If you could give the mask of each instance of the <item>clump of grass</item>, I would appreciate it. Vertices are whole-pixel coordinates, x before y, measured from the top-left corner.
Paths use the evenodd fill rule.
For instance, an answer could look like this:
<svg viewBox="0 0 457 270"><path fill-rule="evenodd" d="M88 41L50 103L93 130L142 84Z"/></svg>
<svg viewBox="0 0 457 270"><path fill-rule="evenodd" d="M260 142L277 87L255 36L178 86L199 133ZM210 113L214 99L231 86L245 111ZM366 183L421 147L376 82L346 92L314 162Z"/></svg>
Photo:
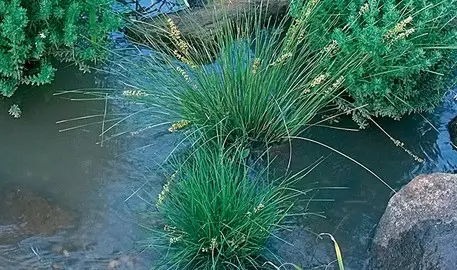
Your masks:
<svg viewBox="0 0 457 270"><path fill-rule="evenodd" d="M193 148L191 153L179 162L174 162L175 173L170 177L159 196L157 207L165 225L162 230L153 229L149 242L151 247L162 251L161 260L156 264L159 269L257 269L262 265L262 253L266 241L280 226L292 204L291 199L295 196L288 189L288 180L268 180L267 168L257 172L245 165L244 155L241 149L225 149L219 144L208 143Z"/></svg>
<svg viewBox="0 0 457 270"><path fill-rule="evenodd" d="M232 21L223 16L217 19L223 27L216 29L214 43L196 44L184 39L175 23L169 18L166 29L160 29L162 34L173 44L172 48L163 45L162 39L148 35L149 31L144 31L144 39L149 41L150 48L157 52L145 57L133 74L127 74L128 86L142 91L146 94L133 97L152 107L159 107L167 111L172 119L189 121L196 129L203 130L210 137L218 132L231 143L239 138L247 138L251 143L265 145L283 141L291 135L297 135L315 116L321 109L327 106L343 91L342 86L347 74L365 58L356 52L352 55L336 58L339 52L338 44L333 40L325 48L314 50L310 45L308 23L309 19L319 7L318 1L308 1L300 17L292 21L288 17L274 21L270 18L266 18L262 11L246 17L241 12L239 20ZM144 23L137 26L136 33L141 33L141 27L152 28L157 26ZM222 129L216 131L216 127L221 125Z"/></svg>

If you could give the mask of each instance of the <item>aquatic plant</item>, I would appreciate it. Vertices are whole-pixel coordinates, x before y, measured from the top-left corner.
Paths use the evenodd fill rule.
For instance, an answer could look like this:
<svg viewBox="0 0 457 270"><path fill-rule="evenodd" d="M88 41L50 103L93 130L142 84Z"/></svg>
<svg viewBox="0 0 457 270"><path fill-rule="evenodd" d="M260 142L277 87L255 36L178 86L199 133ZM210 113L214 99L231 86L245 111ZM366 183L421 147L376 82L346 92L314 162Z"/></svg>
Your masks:
<svg viewBox="0 0 457 270"><path fill-rule="evenodd" d="M20 118L20 117L22 113L21 109L20 109L19 105L15 104L13 104L8 111L9 115L13 116L15 118Z"/></svg>
<svg viewBox="0 0 457 270"><path fill-rule="evenodd" d="M214 41L202 43L194 40L186 40L173 20L168 19L164 28L143 22L135 22L135 33L143 33L143 39L149 41L149 46L154 52L135 63L128 60L123 65L120 80L125 82L126 87L141 91L144 95L129 97L143 102L153 108L160 108L165 111L174 119L188 121L194 129L205 130L209 137L215 134L215 126L221 124L223 128L217 132L227 138L227 143L246 137L252 144L265 145L286 140L289 135L299 133L316 115L321 109L327 106L344 90L342 86L351 70L364 60L364 55L356 53L335 58L339 53L339 46L334 40L322 48L312 49L309 34L309 18L319 9L319 5L311 1L305 7L300 17L289 24L288 17L277 20L264 17L261 9L253 15L240 12L237 20L231 20L224 16L216 18L222 27L214 30ZM150 35L146 29L154 28L159 35ZM135 74L128 73L129 69L134 70Z"/></svg>
<svg viewBox="0 0 457 270"><path fill-rule="evenodd" d="M23 84L32 85L39 85L49 83L53 80L55 69L51 63L52 58L56 58L60 61L68 61L78 64L81 69L87 70L87 64L99 61L107 55L106 46L109 40L109 33L116 30L120 25L120 18L113 10L113 0L85 0L81 1L61 0L45 0L33 1L11 0L0 0L0 94L9 97L14 93L18 86Z"/></svg>
<svg viewBox="0 0 457 270"><path fill-rule="evenodd" d="M297 194L287 189L293 177L273 180L268 177L268 166L259 171L247 166L243 154L243 148L224 149L221 142L214 143L208 142L190 149L189 153L173 161L173 171L158 198L156 203L159 215L165 224L162 228L148 227L152 232L148 242L149 247L158 250L162 253L156 269L249 269L258 268L263 263L262 254L266 240L281 228L281 223L287 215ZM154 215L154 220L159 217Z"/></svg>
<svg viewBox="0 0 457 270"><path fill-rule="evenodd" d="M454 68L455 49L457 49L457 26L454 12L457 8L457 0L434 0L430 1L414 0L345 0L339 1L321 0L321 7L310 20L311 39L313 48L321 48L329 41L336 40L341 51L335 58L344 57L362 51L370 57L352 73L346 75L344 83L347 91L344 99L338 99L338 105L343 112L356 107L364 108L352 111L354 120L364 127L369 116L384 116L398 119L405 114L430 111L441 101L445 93L453 84L451 79ZM293 10L299 9L303 1L292 1Z"/></svg>

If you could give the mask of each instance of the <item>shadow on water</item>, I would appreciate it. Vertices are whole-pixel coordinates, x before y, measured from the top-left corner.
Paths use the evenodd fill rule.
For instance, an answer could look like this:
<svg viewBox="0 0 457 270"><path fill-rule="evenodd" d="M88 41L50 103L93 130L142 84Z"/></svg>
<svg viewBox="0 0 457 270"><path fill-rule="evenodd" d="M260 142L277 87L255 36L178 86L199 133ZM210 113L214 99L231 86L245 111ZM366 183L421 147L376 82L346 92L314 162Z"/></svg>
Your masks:
<svg viewBox="0 0 457 270"><path fill-rule="evenodd" d="M391 190L368 172L348 159L323 147L309 142L296 140L292 142L292 150L291 171L298 171L322 157L327 157L319 166L297 185L297 189L304 190L312 188L335 187L344 187L344 189L321 189L313 193L311 199L300 204L300 211L323 214L326 218L317 217L310 215L299 220L300 228L284 235L284 239L291 242L295 247L284 245L277 249L286 262L291 262L308 267L319 267L323 269L333 262L330 269L337 268L332 244L329 239L321 240L314 234L331 233L340 244L347 269L364 269L369 255L368 251L375 228L392 194ZM409 116L399 121L382 119L378 122L390 135L404 143L406 148L426 161L419 163L403 150L392 143L387 136L374 126L368 129L356 132L344 131L320 127L314 128L304 136L326 144L357 160L372 170L396 190L399 189L418 174L436 172L454 172L457 168L457 152L451 148L447 126L448 122L457 115L457 104L450 94L441 106L425 118L419 115ZM286 168L289 158L289 145L284 145L279 150L280 159L279 167ZM350 118L343 118L337 126L356 128ZM331 202L321 202L327 199Z"/></svg>

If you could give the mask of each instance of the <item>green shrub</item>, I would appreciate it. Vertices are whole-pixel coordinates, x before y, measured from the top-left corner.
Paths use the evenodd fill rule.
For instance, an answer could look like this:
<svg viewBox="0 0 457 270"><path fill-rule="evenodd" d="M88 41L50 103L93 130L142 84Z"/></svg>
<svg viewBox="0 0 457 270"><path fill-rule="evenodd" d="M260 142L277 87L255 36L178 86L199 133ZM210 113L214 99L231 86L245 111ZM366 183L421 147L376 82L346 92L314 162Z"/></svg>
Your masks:
<svg viewBox="0 0 457 270"><path fill-rule="evenodd" d="M309 12L288 26L286 17L274 27L270 22L263 27L262 22L270 20L261 13L248 16L232 21L224 17L218 22L224 27L215 30L215 44L195 44L182 38L178 28L170 18L167 29L162 30L164 38L170 40L174 47L168 51L156 36L149 36L145 30L145 39L151 42L150 46L161 53L150 56L137 68L133 68L135 74L126 75L127 84L136 88L133 95L152 107L158 106L167 110L172 117L189 121L197 129L203 129L208 134L216 134L214 127L222 123L223 128L218 132L230 142L242 138L247 138L254 144L263 145L286 140L291 135L297 135L316 115L320 110L330 104L335 97L342 91L340 86L354 65L361 61L362 56L357 54L341 56L339 60L344 58L346 62L335 62L335 55L339 53L332 49L331 43L326 49L311 49L308 34L308 21L317 6L311 4L307 6ZM146 25L140 26L147 29L155 26ZM213 55L217 56L214 62Z"/></svg>
<svg viewBox="0 0 457 270"><path fill-rule="evenodd" d="M268 180L267 169L257 172L245 165L244 153L241 149L224 150L220 143L212 144L193 147L191 153L173 165L175 173L169 178L157 200L158 212L165 225L159 228L151 228L152 234L148 242L151 248L158 249L162 254L156 269L212 269L216 270L231 269L261 269L262 259L261 255L266 241L279 229L280 224L286 216L292 204L293 193L287 189L288 182L284 180Z"/></svg>
<svg viewBox="0 0 457 270"><path fill-rule="evenodd" d="M113 0L83 0L79 1L69 0L0 0L0 93L5 96L10 97L19 85L24 84L38 85L52 82L55 70L51 64L51 60L53 56L62 61L71 61L77 63L81 69L86 69L86 64L100 60L105 56L107 50L108 34L120 27L120 19L112 9Z"/></svg>
<svg viewBox="0 0 457 270"><path fill-rule="evenodd" d="M324 47L329 42L333 40L338 44L341 53L335 57L344 57L360 51L370 58L354 72L347 75L345 81L351 106L341 100L339 104L342 110L346 110L351 107L362 107L353 117L362 125L364 118L371 116L387 116L397 119L405 114L432 110L442 99L445 92L450 85L450 78L453 67L457 38L455 12L457 8L457 0L432 0L428 1L418 0L344 0L338 1L322 0L322 8L311 19L311 32L310 39L316 48ZM293 2L297 10L297 3Z"/></svg>

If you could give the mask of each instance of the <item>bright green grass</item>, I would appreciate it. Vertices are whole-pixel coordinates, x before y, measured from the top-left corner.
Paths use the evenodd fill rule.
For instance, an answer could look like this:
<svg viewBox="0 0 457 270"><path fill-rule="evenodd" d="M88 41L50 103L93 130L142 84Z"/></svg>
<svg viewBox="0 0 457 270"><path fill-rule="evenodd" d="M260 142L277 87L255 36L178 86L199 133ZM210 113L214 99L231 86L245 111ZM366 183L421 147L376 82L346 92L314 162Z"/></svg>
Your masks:
<svg viewBox="0 0 457 270"><path fill-rule="evenodd" d="M217 131L230 143L241 138L247 138L251 144L264 145L284 141L289 137L298 134L324 108L330 104L344 90L341 86L352 69L364 60L364 56L357 54L336 58L338 45L331 43L325 48L314 50L310 48L308 21L320 5L309 3L299 20L292 21L287 17L274 24L262 12L241 14L237 24L223 16L217 19L224 27L215 31L215 43L191 44L181 37L178 29L171 20L166 29L156 29L174 44L174 48L164 47L163 41L143 30L144 38L150 42L150 48L157 52L143 58L140 64L132 63L138 67L133 74L125 75L129 86L139 91L135 98L152 107L159 107L167 112L169 119L188 120L197 130L202 130L210 137L216 134L215 127L222 124L222 129ZM141 32L141 28L153 28L157 26L144 23L136 25L136 33Z"/></svg>
<svg viewBox="0 0 457 270"><path fill-rule="evenodd" d="M157 264L157 269L261 269L263 262L261 255L265 248L265 242L278 230L292 205L297 194L288 189L288 184L294 178L272 180L267 178L268 165L264 170L257 171L245 165L242 148L229 150L221 148L221 142L217 144L209 143L192 148L190 153L177 161L173 162L176 171L168 180L157 202L158 212L165 225L162 229L151 228L151 236L148 242L151 247L161 251L161 259Z"/></svg>

